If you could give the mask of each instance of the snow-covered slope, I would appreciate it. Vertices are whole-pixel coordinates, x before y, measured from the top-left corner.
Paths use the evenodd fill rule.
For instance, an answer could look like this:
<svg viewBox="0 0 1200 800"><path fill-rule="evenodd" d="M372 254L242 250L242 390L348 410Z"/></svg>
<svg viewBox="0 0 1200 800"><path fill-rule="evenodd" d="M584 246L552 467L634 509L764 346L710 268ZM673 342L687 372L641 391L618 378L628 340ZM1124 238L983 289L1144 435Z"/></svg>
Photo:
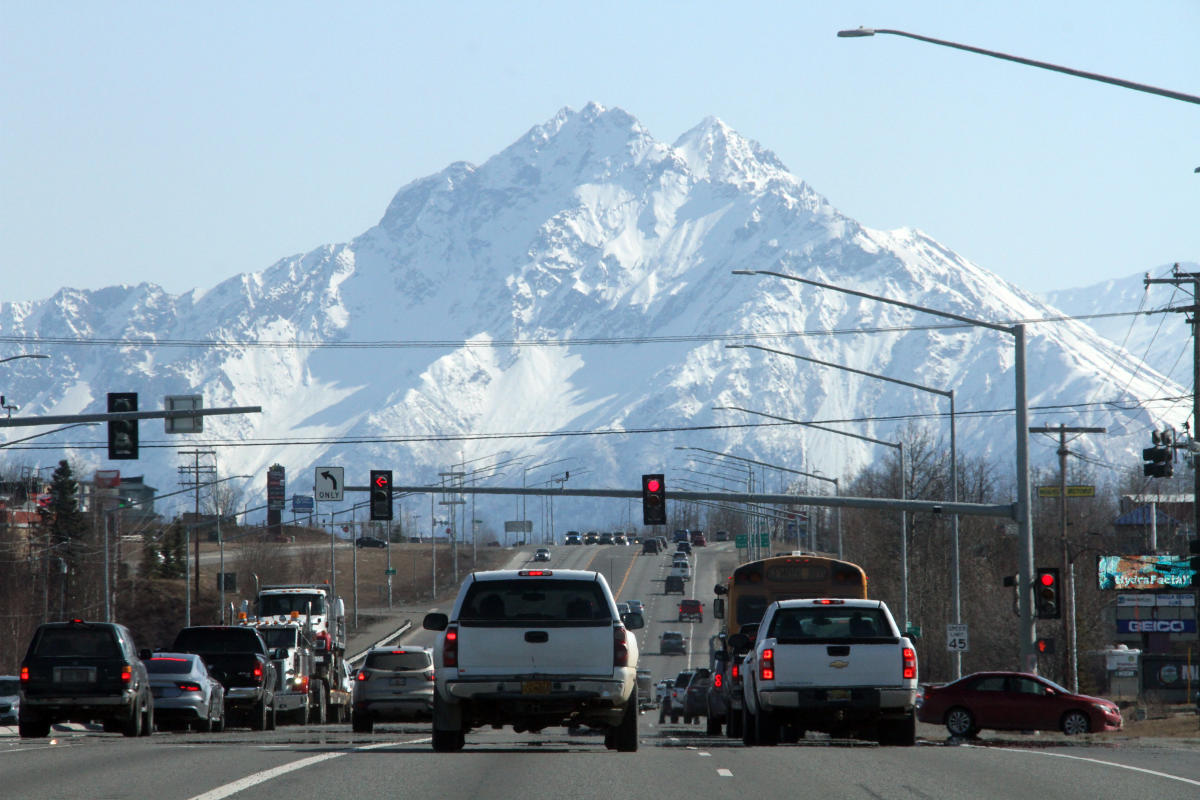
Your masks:
<svg viewBox="0 0 1200 800"><path fill-rule="evenodd" d="M531 486L570 469L570 486L637 488L639 473L682 467L677 445L701 447L838 477L890 455L862 439L793 426L714 406L745 408L894 442L911 419L947 437L944 397L732 344L759 344L956 393L960 452L1013 461L1014 352L1012 335L776 278L732 275L732 269L773 270L1003 325L1061 313L915 230L872 231L839 212L763 148L711 117L666 145L625 111L592 105L564 110L479 166L459 162L400 189L377 225L352 241L281 260L265 270L176 297L148 284L85 292L64 288L43 303L0 303L0 332L11 350L50 352L51 361L7 363L5 388L26 414L102 411L105 391L138 391L144 408L158 407L165 394L202 393L206 406L262 405L264 414L209 419L201 437L165 437L157 425L143 422L141 470L160 489L174 488L178 447L213 446L223 474L260 473L274 461L288 467L289 493L308 493L314 465L345 465L349 484L364 484L370 468L393 468L397 483L435 483L439 473L523 456L491 483ZM1138 403L1182 391L1082 323L1028 324L1028 395L1034 424L1106 425L1113 435L1080 443L1109 461L1134 463L1153 420ZM627 503L558 503L555 528L600 527L627 516ZM9 459L47 460L60 454L9 451ZM98 449L75 451L88 464L106 466ZM508 500L492 505L492 522L511 516ZM1033 449L1034 460L1054 458L1049 445Z"/></svg>

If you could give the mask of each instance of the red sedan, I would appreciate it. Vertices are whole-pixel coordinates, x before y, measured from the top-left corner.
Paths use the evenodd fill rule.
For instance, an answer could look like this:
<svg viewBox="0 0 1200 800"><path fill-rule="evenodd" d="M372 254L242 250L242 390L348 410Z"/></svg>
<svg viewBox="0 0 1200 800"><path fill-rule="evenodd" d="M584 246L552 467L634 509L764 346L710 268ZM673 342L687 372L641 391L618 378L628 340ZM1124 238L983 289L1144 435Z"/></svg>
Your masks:
<svg viewBox="0 0 1200 800"><path fill-rule="evenodd" d="M971 737L983 729L1010 730L1058 730L1069 735L1122 729L1122 719L1119 709L1113 702L1100 698L1075 694L1047 679L1033 674L1017 672L981 672L971 674L948 684L926 686L917 718L922 722L945 725L953 737Z"/></svg>

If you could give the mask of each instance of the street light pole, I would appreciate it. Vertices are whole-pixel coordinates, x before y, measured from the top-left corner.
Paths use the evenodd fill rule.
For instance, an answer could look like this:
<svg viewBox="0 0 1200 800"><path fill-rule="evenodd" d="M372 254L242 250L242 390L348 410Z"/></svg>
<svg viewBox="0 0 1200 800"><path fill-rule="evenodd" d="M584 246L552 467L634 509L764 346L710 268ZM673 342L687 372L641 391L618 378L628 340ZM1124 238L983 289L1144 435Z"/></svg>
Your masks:
<svg viewBox="0 0 1200 800"><path fill-rule="evenodd" d="M958 321L966 324L1003 332L1013 336L1015 349L1014 368L1015 377L1017 502L1014 511L1018 529L1020 551L1018 561L1019 656L1022 669L1036 674L1037 661L1035 621L1033 610L1033 583L1034 564L1028 455L1028 410L1026 376L1026 348L1024 323L1008 326L976 319L800 277L767 270L732 270L735 275L767 275Z"/></svg>
<svg viewBox="0 0 1200 800"><path fill-rule="evenodd" d="M871 37L877 34L889 34L970 52L1074 76L1105 83L1186 102L1200 104L1200 97L1184 93L1072 68L954 42L893 29L874 29L861 27L857 29L842 30L837 32L838 38L852 38Z"/></svg>
<svg viewBox="0 0 1200 800"><path fill-rule="evenodd" d="M879 374L776 349L755 345L726 345L726 349L755 349L862 375L946 397L949 401L950 425L950 443L951 465L950 473L951 489L951 500L957 504L958 497L955 402L954 390L943 390ZM954 608L954 622L961 625L961 599L959 529L959 514L952 514L952 546L951 555L952 577L952 600ZM961 677L961 651L957 650L954 652L955 670L955 678Z"/></svg>

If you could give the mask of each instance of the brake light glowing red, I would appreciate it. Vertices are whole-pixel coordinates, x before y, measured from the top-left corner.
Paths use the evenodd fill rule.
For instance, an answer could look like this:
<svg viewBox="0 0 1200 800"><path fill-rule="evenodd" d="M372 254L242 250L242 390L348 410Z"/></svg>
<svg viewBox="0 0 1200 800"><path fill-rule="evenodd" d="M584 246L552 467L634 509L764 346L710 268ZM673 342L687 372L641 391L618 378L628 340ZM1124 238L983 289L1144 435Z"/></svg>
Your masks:
<svg viewBox="0 0 1200 800"><path fill-rule="evenodd" d="M364 670L360 670L356 676L356 681L361 682L366 682L369 678L369 673Z"/></svg>
<svg viewBox="0 0 1200 800"><path fill-rule="evenodd" d="M713 683L714 687L720 689L723 685L723 677L721 673L716 673L713 679Z"/></svg>
<svg viewBox="0 0 1200 800"><path fill-rule="evenodd" d="M814 600L815 604L826 605L830 605L843 604L845 601L838 599L832 599L824 598L822 599Z"/></svg>
<svg viewBox="0 0 1200 800"><path fill-rule="evenodd" d="M132 667L129 665L123 665L121 671L121 679L123 683L130 683L132 679Z"/></svg>
<svg viewBox="0 0 1200 800"><path fill-rule="evenodd" d="M435 670L431 670L425 673L425 677L427 681L435 681Z"/></svg>
<svg viewBox="0 0 1200 800"><path fill-rule="evenodd" d="M199 684L188 682L182 682L177 684L179 690L187 692L200 692L202 689Z"/></svg>
<svg viewBox="0 0 1200 800"><path fill-rule="evenodd" d="M911 648L904 648L902 652L902 674L904 679L915 679L917 670L915 650Z"/></svg>
<svg viewBox="0 0 1200 800"><path fill-rule="evenodd" d="M518 572L519 576L553 576L553 571L549 570L523 570Z"/></svg>
<svg viewBox="0 0 1200 800"><path fill-rule="evenodd" d="M30 673L28 667L21 667L20 672L20 681L23 683L27 683L30 679Z"/></svg>
<svg viewBox="0 0 1200 800"><path fill-rule="evenodd" d="M453 627L448 627L444 635L442 658L444 667L457 667L458 639L457 628Z"/></svg>
<svg viewBox="0 0 1200 800"><path fill-rule="evenodd" d="M740 664L736 663L732 665L731 672L731 678L737 680L740 676Z"/></svg>
<svg viewBox="0 0 1200 800"><path fill-rule="evenodd" d="M256 664L253 668L252 675L256 683L261 683L263 679L263 670L261 664Z"/></svg>
<svg viewBox="0 0 1200 800"><path fill-rule="evenodd" d="M762 651L760 667L760 680L774 680L774 652L773 648L767 648Z"/></svg>

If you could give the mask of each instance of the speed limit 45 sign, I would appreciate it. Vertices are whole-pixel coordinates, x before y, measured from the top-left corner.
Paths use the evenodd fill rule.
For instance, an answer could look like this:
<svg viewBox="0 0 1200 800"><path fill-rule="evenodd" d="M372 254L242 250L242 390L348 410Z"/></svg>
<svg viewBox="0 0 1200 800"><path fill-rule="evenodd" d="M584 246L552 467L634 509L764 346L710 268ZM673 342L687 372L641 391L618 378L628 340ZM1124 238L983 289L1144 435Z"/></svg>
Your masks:
<svg viewBox="0 0 1200 800"><path fill-rule="evenodd" d="M969 643L968 628L967 624L952 624L947 624L947 649L951 652L969 652Z"/></svg>

